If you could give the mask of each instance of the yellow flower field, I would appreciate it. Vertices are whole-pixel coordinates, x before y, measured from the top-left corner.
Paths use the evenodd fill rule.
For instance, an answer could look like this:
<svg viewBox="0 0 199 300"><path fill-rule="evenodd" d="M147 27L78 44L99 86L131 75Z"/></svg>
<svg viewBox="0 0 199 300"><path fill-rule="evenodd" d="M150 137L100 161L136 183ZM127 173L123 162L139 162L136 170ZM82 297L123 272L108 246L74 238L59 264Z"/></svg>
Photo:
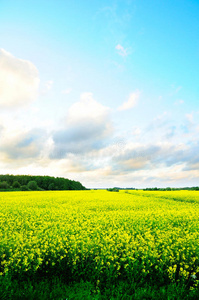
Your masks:
<svg viewBox="0 0 199 300"><path fill-rule="evenodd" d="M156 281L159 285L171 282L182 282L190 284L191 288L197 287L199 276L199 192L195 191L154 191L122 191L118 193L101 190L84 191L6 192L0 193L0 275L25 276L32 276L36 274L45 275L55 274L65 276L68 281L78 279L90 280L98 284L105 281L114 282L120 280L141 282L146 281L151 282Z"/></svg>

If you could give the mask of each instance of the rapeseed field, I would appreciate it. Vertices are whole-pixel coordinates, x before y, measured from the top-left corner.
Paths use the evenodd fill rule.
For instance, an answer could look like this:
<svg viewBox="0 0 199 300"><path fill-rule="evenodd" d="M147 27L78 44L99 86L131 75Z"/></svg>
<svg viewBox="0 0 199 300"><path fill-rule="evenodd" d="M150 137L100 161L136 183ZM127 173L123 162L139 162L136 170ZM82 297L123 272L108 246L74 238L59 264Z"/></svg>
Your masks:
<svg viewBox="0 0 199 300"><path fill-rule="evenodd" d="M129 284L136 282L140 285L147 283L161 286L173 283L178 284L183 284L190 290L198 289L199 277L199 192L193 191L123 191L116 193L103 190L91 190L86 191L4 192L0 193L0 274L2 278L8 276L22 280L26 278L47 277L53 275L65 277L66 282L83 280L93 282L99 289L106 285L113 285L120 281L124 281Z"/></svg>

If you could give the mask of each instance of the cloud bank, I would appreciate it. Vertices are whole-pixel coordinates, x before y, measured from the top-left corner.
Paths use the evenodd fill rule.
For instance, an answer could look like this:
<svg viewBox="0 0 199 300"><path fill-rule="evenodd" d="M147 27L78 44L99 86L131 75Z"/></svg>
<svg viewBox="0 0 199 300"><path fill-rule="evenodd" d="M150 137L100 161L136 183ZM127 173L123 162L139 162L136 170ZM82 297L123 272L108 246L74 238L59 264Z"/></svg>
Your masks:
<svg viewBox="0 0 199 300"><path fill-rule="evenodd" d="M146 122L137 124L132 122L127 131L122 130L122 123L128 115L128 110L135 108L139 101L141 92L137 90L131 93L124 103L112 110L95 99L92 93L82 93L79 100L74 100L70 90L66 90L67 97L66 110L59 106L61 113L50 128L47 121L53 120L54 112L49 115L45 105L49 104L50 95L43 103L36 101L29 109L24 105L36 99L39 83L38 70L31 62L17 58L1 48L0 54L0 168L2 173L31 174L42 174L67 177L80 181L87 187L128 186L135 186L140 187L169 185L173 186L198 185L199 173L199 142L198 135L199 131L198 112L192 110L185 113L178 121L172 119L172 114L164 110L160 113L146 120ZM43 85L48 92L56 82L51 80L45 80ZM120 117L120 123L116 125L112 120L115 111ZM38 110L33 114L34 104ZM21 110L11 109L19 106ZM124 51L119 46L117 51ZM140 112L138 106L135 113ZM58 105L63 105L60 101Z"/></svg>

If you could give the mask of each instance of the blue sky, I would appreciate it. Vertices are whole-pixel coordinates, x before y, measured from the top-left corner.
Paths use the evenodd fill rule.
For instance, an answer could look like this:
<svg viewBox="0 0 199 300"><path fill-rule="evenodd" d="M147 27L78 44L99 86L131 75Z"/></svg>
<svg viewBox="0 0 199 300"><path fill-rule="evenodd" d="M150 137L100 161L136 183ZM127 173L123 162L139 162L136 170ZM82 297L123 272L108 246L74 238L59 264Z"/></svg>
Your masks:
<svg viewBox="0 0 199 300"><path fill-rule="evenodd" d="M112 186L131 187L143 187L188 186L199 185L199 86L198 82L199 60L199 1L151 1L147 0L69 1L44 1L0 0L0 161L0 173L61 176L80 181L87 187L108 187Z"/></svg>

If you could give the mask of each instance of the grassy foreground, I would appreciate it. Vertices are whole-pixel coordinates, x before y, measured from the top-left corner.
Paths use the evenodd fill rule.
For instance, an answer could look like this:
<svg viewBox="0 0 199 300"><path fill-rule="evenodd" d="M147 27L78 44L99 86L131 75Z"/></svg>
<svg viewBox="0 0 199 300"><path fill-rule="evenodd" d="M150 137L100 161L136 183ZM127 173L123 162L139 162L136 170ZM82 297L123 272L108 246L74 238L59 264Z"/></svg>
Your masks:
<svg viewBox="0 0 199 300"><path fill-rule="evenodd" d="M199 193L195 191L154 192L140 191L121 191L117 193L105 191L64 191L60 192L24 192L0 193L0 299L129 299L199 299L199 219Z"/></svg>

